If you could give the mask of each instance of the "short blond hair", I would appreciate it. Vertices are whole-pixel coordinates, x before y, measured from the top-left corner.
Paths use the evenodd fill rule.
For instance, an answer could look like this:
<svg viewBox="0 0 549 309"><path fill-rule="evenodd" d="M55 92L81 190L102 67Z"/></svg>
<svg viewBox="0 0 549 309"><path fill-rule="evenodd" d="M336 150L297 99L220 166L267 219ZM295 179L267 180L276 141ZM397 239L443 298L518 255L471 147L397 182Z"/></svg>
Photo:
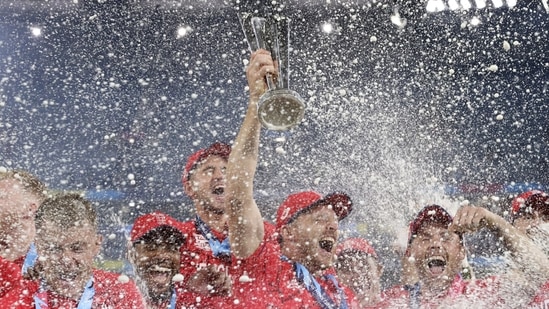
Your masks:
<svg viewBox="0 0 549 309"><path fill-rule="evenodd" d="M89 223L96 231L98 226L97 214L92 204L88 200L76 193L61 193L51 197L49 197L43 201L36 214L35 224L38 231L43 226L46 221L54 224L59 227L66 228L70 228L75 226L79 226L85 223Z"/></svg>
<svg viewBox="0 0 549 309"><path fill-rule="evenodd" d="M24 189L26 191L34 195L42 201L47 198L46 187L44 183L37 177L26 171L22 170L10 170L6 171L0 171L0 181L9 180L14 180L20 183Z"/></svg>

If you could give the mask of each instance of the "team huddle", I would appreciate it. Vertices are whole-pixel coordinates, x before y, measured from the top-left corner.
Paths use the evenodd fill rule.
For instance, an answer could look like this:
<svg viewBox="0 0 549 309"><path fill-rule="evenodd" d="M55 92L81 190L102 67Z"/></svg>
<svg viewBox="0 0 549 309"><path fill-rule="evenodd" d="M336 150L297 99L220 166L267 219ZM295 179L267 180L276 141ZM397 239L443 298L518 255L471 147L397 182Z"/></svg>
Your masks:
<svg viewBox="0 0 549 309"><path fill-rule="evenodd" d="M133 278L94 268L94 259L100 253L102 239L98 231L97 215L91 203L77 194L47 194L47 189L37 178L23 171L0 171L0 309L23 308L61 309L80 308L320 308L486 308L549 308L549 267L546 224L549 220L549 196L542 191L528 191L518 196L510 207L511 223L482 207L462 206L453 217L442 206L430 205L423 208L410 223L407 247L402 259L401 284L383 291L380 283L383 267L373 247L365 238L340 239L339 223L353 212L352 198L343 192L320 194L314 191L299 191L289 195L277 209L275 223L266 221L254 197L254 180L257 166L261 128L257 114L257 102L266 89L265 75L277 73L271 55L262 49L252 54L246 73L250 95L245 117L233 145L215 143L189 156L182 175L183 190L194 204L196 217L184 222L158 211L140 216L133 222L129 235L127 256L134 270ZM480 280L468 275L462 266L467 256L463 235L489 228L504 244L506 264L499 273Z"/></svg>

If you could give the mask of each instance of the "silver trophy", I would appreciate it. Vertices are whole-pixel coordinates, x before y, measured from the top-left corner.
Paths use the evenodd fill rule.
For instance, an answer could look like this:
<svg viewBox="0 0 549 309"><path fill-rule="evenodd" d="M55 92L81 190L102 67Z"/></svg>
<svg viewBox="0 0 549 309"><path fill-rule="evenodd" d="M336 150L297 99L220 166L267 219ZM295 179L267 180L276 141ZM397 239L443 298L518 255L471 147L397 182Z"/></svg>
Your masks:
<svg viewBox="0 0 549 309"><path fill-rule="evenodd" d="M260 17L255 17L250 13L240 13L239 18L251 50L255 51L259 49L264 49L270 51L273 60L278 63L278 76L275 81L272 75L268 74L266 78L268 89L260 98L258 104L258 114L259 120L264 127L271 130L287 130L295 126L300 123L304 115L305 104L297 92L288 89L289 83L288 54L289 38L288 19L280 16L272 16L268 18Z"/></svg>

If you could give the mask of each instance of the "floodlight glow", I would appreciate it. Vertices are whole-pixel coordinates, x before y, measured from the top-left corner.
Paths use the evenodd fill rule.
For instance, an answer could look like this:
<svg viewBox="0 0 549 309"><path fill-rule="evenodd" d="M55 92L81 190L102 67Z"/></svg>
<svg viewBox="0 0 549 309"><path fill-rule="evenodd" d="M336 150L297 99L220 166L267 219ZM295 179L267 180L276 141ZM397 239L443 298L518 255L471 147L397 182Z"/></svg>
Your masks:
<svg viewBox="0 0 549 309"><path fill-rule="evenodd" d="M42 29L40 27L32 26L31 28L30 26L30 31L33 36L37 37L42 35Z"/></svg>
<svg viewBox="0 0 549 309"><path fill-rule="evenodd" d="M437 12L444 11L446 8L444 2L441 0L429 0L427 4L426 9L429 12Z"/></svg>
<svg viewBox="0 0 549 309"><path fill-rule="evenodd" d="M325 22L322 26L322 30L323 32L328 34L333 32L334 28L333 30L333 25L331 23L327 22Z"/></svg>
<svg viewBox="0 0 549 309"><path fill-rule="evenodd" d="M192 30L193 29L188 26L180 26L177 30L177 38L181 38L187 36Z"/></svg>
<svg viewBox="0 0 549 309"><path fill-rule="evenodd" d="M486 1L484 0L475 0L476 6L478 9L482 9L486 7Z"/></svg>
<svg viewBox="0 0 549 309"><path fill-rule="evenodd" d="M501 0L492 0L492 2L495 8L499 8L503 6L503 1Z"/></svg>
<svg viewBox="0 0 549 309"><path fill-rule="evenodd" d="M448 0L448 8L451 10L456 10L460 9L460 7L457 1L455 0Z"/></svg>
<svg viewBox="0 0 549 309"><path fill-rule="evenodd" d="M507 0L506 3L507 1L507 6L511 8L515 7L517 3L517 1L515 0Z"/></svg>
<svg viewBox="0 0 549 309"><path fill-rule="evenodd" d="M478 17L474 17L470 20L470 24L473 26L479 26L477 25L481 24L481 20Z"/></svg>
<svg viewBox="0 0 549 309"><path fill-rule="evenodd" d="M470 1L468 0L461 0L460 3L462 8L466 10L468 10L472 8L472 5Z"/></svg>

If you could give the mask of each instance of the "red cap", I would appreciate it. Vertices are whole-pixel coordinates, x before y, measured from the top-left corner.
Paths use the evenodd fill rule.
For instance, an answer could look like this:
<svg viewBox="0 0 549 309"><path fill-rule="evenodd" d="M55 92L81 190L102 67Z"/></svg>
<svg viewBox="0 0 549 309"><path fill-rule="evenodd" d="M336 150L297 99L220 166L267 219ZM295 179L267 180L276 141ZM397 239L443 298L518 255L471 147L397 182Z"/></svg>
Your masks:
<svg viewBox="0 0 549 309"><path fill-rule="evenodd" d="M355 251L362 252L377 258L377 254L371 244L366 239L362 238L348 238L338 244L337 249L337 256L345 251Z"/></svg>
<svg viewBox="0 0 549 309"><path fill-rule="evenodd" d="M520 216L522 212L521 210L530 208L532 210L538 210L536 211L547 209L549 210L549 195L542 191L538 190L532 190L521 193L517 196L513 200L511 204L511 216L513 220Z"/></svg>
<svg viewBox="0 0 549 309"><path fill-rule="evenodd" d="M130 239L132 243L136 241L142 237L149 232L159 227L164 226L173 228L175 230L180 232L182 237L184 237L183 234L179 228L180 224L177 220L170 216L166 214L157 211L152 213L146 214L139 217L135 220L130 233Z"/></svg>
<svg viewBox="0 0 549 309"><path fill-rule="evenodd" d="M352 209L352 202L349 196L343 193L333 193L328 195L323 198L319 193L312 191L305 191L303 192L295 193L288 196L284 202L278 208L276 219L276 228L279 229L283 226L290 223L301 214L314 207L331 205L339 220L345 219Z"/></svg>
<svg viewBox="0 0 549 309"><path fill-rule="evenodd" d="M219 156L227 160L230 154L231 150L231 146L227 144L216 142L207 148L201 149L197 151L188 157L183 173L182 178L182 182L185 187L190 177L191 171L197 167L197 165L212 155Z"/></svg>
<svg viewBox="0 0 549 309"><path fill-rule="evenodd" d="M411 243L413 236L415 236L420 228L426 223L437 223L442 225L447 226L451 224L453 220L452 216L442 207L438 205L430 205L423 208L418 214L414 220L410 223L409 230L409 243Z"/></svg>

